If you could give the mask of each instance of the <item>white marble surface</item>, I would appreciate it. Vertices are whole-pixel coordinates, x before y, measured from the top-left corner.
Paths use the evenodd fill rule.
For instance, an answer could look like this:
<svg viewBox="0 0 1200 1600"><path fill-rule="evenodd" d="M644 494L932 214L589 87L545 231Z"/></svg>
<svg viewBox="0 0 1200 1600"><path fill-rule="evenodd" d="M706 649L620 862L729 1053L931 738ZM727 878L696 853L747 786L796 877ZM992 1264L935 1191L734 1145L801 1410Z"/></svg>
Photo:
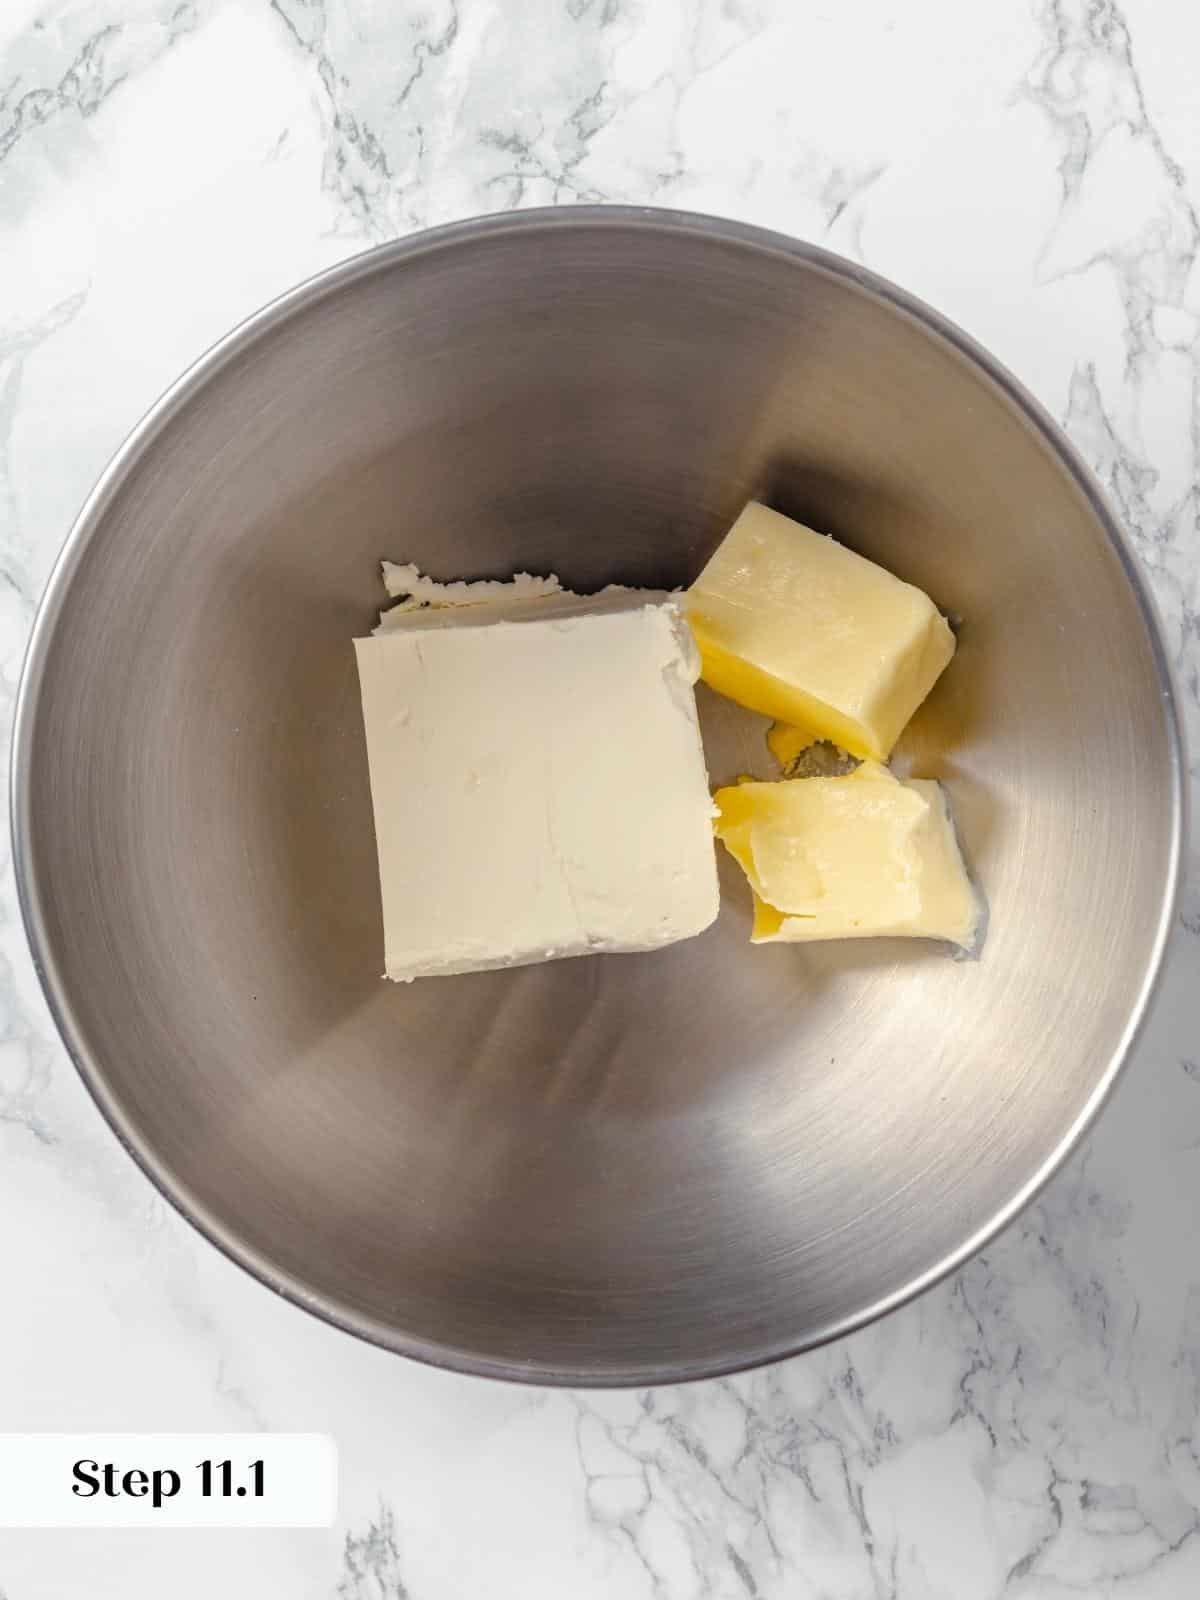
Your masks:
<svg viewBox="0 0 1200 1600"><path fill-rule="evenodd" d="M959 320L1016 370L1064 423L1118 501L1161 601L1196 751L1200 753L1200 103L1194 87L1200 12L1157 0L457 0L4 0L0 8L0 704L7 729L25 634L42 584L82 494L132 421L187 361L265 298L364 245L450 218L511 206L596 199L653 202L726 213L827 244L897 279ZM5 848L0 906L0 1428L329 1429L343 1451L343 1518L332 1533L0 1533L0 1598L444 1600L472 1597L803 1597L974 1600L1109 1596L1163 1600L1200 1594L1200 873L1195 856L1161 1001L1116 1099L1088 1145L1033 1210L965 1271L886 1323L819 1354L731 1382L603 1397L511 1389L424 1370L355 1343L275 1299L193 1235L116 1146L56 1043L26 955Z"/></svg>

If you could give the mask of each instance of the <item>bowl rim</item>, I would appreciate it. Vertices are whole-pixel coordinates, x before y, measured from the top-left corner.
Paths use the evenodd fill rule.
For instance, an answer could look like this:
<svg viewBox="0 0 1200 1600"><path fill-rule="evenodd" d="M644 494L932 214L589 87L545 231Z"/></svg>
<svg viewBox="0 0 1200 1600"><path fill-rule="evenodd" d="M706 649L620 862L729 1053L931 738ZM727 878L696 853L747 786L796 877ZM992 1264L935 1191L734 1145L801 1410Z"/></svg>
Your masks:
<svg viewBox="0 0 1200 1600"><path fill-rule="evenodd" d="M1131 545L1095 476L1058 424L1007 368L950 319L883 277L824 248L754 225L707 214L649 206L589 204L538 208L481 215L426 230L364 250L304 280L249 315L190 364L134 425L88 494L52 568L29 634L14 707L9 792L14 872L21 914L39 981L56 1028L91 1097L122 1145L165 1199L222 1253L282 1298L372 1344L443 1369L500 1380L597 1389L667 1384L724 1376L783 1360L864 1328L930 1288L976 1254L1032 1202L1074 1151L1111 1093L1143 1026L1159 981L1180 898L1188 792L1179 698L1156 602ZM851 1313L810 1330L731 1357L672 1363L668 1360L583 1368L492 1357L483 1352L415 1337L316 1291L242 1240L198 1199L141 1136L86 1041L52 947L33 865L30 770L39 701L59 615L81 557L120 489L145 452L203 387L237 357L297 313L367 277L438 251L505 234L610 227L698 236L787 258L837 278L918 323L996 386L1067 470L1110 542L1137 602L1157 670L1170 763L1168 860L1158 916L1135 1001L1107 1062L1069 1129L1021 1187L965 1240L911 1280Z"/></svg>

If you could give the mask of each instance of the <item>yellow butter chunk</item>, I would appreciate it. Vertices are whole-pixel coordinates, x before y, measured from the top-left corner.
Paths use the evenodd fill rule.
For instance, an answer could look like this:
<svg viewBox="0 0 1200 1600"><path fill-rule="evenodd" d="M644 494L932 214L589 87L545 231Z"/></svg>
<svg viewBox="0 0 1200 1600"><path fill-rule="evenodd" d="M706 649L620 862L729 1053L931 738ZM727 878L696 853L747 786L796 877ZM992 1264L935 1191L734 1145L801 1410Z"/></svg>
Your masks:
<svg viewBox="0 0 1200 1600"><path fill-rule="evenodd" d="M964 866L941 786L931 780L899 780L883 766L867 761L846 776L742 783L718 790L716 834L745 871L753 892L755 911L752 942L801 941L896 935L942 939L970 949L978 929L981 908Z"/></svg>
<svg viewBox="0 0 1200 1600"><path fill-rule="evenodd" d="M929 597L851 550L758 503L748 504L687 595L686 610L701 653L702 676L714 689L753 710L809 731L813 738L828 739L856 756L883 760L955 652L954 634Z"/></svg>
<svg viewBox="0 0 1200 1600"><path fill-rule="evenodd" d="M777 720L771 726L766 736L768 749L786 775L802 754L813 745L812 732Z"/></svg>

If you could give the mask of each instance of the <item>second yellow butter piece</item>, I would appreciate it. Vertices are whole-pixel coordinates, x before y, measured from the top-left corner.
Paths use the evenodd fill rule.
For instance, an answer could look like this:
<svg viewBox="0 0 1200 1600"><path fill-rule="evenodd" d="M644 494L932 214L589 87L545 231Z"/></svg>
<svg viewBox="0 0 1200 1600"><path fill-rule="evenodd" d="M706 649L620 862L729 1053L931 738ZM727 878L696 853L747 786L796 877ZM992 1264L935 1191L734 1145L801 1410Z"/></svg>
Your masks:
<svg viewBox="0 0 1200 1600"><path fill-rule="evenodd" d="M955 652L954 633L928 596L850 549L758 503L748 504L687 595L686 610L701 653L702 676L714 689L753 710L808 731L814 739L828 739L855 756L883 761Z"/></svg>
<svg viewBox="0 0 1200 1600"><path fill-rule="evenodd" d="M981 908L964 866L941 786L931 780L901 780L874 762L865 762L847 776L764 782L747 781L718 790L716 833L747 875L754 897L753 943L806 941L897 935L942 939L971 949L978 930Z"/></svg>

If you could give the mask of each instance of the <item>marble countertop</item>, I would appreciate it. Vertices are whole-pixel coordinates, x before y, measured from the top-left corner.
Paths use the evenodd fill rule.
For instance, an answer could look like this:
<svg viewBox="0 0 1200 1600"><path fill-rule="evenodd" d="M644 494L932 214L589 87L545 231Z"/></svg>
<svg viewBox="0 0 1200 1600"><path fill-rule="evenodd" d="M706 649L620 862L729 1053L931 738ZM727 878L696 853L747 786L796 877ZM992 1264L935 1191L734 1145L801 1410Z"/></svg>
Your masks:
<svg viewBox="0 0 1200 1600"><path fill-rule="evenodd" d="M134 419L195 354L270 296L363 246L445 220L501 208L581 201L648 202L722 213L820 242L898 280L976 334L1060 417L1118 504L1158 594L1193 741L1200 754L1200 110L1194 84L1200 12L1151 0L853 0L5 0L0 10L0 710L8 727L24 641L48 569L87 488ZM350 1340L278 1300L208 1247L158 1196L103 1125L54 1036L25 947L5 848L0 897L0 1429L327 1429L342 1449L342 1517L333 1532L0 1534L0 1600L208 1600L220 1592L272 1600L460 1600L466 1596L897 1600L1106 1596L1164 1600L1200 1592L1200 875L1195 849L1161 997L1120 1089L1092 1138L1032 1209L965 1270L883 1324L816 1354L740 1378L673 1390L595 1395L510 1388L426 1370Z"/></svg>

